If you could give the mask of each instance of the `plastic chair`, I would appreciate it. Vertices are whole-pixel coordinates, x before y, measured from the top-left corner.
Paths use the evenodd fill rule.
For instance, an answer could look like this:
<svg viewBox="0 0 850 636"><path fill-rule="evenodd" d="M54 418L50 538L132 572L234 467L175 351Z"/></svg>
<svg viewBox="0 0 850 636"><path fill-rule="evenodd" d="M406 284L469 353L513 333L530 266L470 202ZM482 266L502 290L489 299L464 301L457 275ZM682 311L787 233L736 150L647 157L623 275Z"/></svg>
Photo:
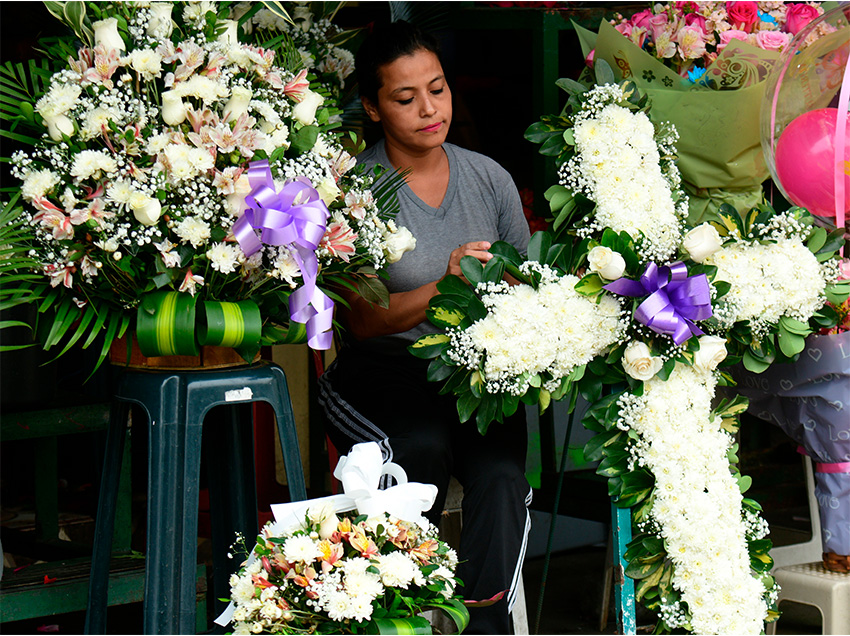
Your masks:
<svg viewBox="0 0 850 636"><path fill-rule="evenodd" d="M230 415L201 435L205 418L212 407L247 405L258 400L268 402L275 411L291 500L306 500L306 490L292 410L285 376L280 366L263 362L251 366L210 370L172 371L120 370L111 411L96 524L85 633L105 633L107 590L117 488L130 404L142 406L148 417L148 500L144 622L145 634L192 634L195 629L195 579L197 552L199 483L202 447L208 464L211 495L215 596L228 596L228 577L238 564L225 556L237 530L249 540L258 532L251 420L238 416L251 410L249 406L228 409Z"/></svg>
<svg viewBox="0 0 850 636"><path fill-rule="evenodd" d="M823 634L850 634L850 575L828 571L822 565L822 547L820 513L815 493L813 466L811 458L805 454L803 458L812 528L812 536L809 541L775 548L770 553L774 561L774 569L772 573L780 587L778 602L786 600L813 606L820 611L823 621ZM778 621L768 625L766 633L775 635Z"/></svg>
<svg viewBox="0 0 850 636"><path fill-rule="evenodd" d="M819 562L792 565L780 568L774 571L773 575L781 588L778 598L779 603L786 600L813 606L820 611L823 621L823 634L850 634L850 574L827 571L819 560ZM767 626L766 634L776 634L776 621Z"/></svg>
<svg viewBox="0 0 850 636"><path fill-rule="evenodd" d="M815 492L815 486L812 460L807 454L802 457L805 472L807 492L812 531L812 536L808 541L774 548L769 552L774 562L774 569L796 564L807 563L820 560L822 556L822 546L820 514Z"/></svg>

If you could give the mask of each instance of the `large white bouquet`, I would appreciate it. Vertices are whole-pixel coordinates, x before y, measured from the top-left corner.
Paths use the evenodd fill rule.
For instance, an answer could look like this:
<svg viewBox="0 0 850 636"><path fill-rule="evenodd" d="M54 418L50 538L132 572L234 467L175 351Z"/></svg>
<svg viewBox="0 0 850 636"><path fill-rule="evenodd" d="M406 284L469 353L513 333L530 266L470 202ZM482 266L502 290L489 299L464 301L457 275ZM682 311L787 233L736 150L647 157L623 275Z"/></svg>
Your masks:
<svg viewBox="0 0 850 636"><path fill-rule="evenodd" d="M387 297L375 272L414 246L408 231L396 227L383 206L382 193L372 190L377 174L360 169L329 121L339 109L312 89L300 56L289 54L285 40L268 49L239 42L239 23L226 19L228 7L209 2L155 3L47 3L52 12L72 27L85 45L64 61L71 47L63 40L48 51L61 67L45 81L36 79L31 101L22 98L14 108L18 140L32 143L34 148L13 153L13 175L20 179L25 218L32 223L35 235L30 253L47 282L39 289L60 328L48 338L47 347L57 343L78 319L74 340L107 329L107 342L127 329L140 302L150 292L175 292L205 301L250 301L258 305L263 321L263 344L294 340L290 317L310 328L309 318L318 311L324 315L323 333L330 327L328 292L337 287L354 287L377 302ZM294 289L306 287L304 303L286 306ZM4 77L3 89L13 92L14 80ZM34 137L18 134L29 127Z"/></svg>

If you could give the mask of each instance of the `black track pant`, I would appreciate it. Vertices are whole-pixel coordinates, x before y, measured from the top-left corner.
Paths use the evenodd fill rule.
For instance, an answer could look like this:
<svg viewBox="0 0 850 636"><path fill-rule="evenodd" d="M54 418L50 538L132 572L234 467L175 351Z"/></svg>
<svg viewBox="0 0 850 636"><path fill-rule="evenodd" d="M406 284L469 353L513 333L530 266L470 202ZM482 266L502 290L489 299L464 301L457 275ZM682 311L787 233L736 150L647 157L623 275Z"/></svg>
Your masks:
<svg viewBox="0 0 850 636"><path fill-rule="evenodd" d="M493 422L485 436L479 435L473 419L461 425L456 410L456 397L438 395L441 383L426 382L427 362L414 357L404 349L392 354L361 353L345 348L321 378L319 399L325 410L328 435L340 454L345 454L353 444L374 441L380 443L385 461L392 461L403 467L410 481L435 484L439 490L437 500L426 516L437 525L443 509L450 477L454 475L463 487L462 524L458 576L466 585L459 591L466 599L482 600L508 589L505 599L490 607L470 609L471 622L465 633L496 634L512 633L509 613L512 609L523 561L530 522L527 508L531 497L531 489L524 475L527 443L526 421L523 409L501 424Z"/></svg>

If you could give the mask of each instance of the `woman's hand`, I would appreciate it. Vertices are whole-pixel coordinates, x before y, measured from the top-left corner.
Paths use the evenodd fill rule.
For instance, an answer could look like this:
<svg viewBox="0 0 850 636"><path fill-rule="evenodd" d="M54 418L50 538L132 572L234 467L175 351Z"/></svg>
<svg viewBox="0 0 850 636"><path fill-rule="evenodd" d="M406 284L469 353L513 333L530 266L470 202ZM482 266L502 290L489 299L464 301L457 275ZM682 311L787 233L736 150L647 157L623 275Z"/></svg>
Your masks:
<svg viewBox="0 0 850 636"><path fill-rule="evenodd" d="M486 264L494 256L488 251L491 245L488 241L476 241L460 245L451 253L446 271L446 276L451 275L455 275L464 279L460 265L460 260L466 256L472 256L478 259L482 264Z"/></svg>

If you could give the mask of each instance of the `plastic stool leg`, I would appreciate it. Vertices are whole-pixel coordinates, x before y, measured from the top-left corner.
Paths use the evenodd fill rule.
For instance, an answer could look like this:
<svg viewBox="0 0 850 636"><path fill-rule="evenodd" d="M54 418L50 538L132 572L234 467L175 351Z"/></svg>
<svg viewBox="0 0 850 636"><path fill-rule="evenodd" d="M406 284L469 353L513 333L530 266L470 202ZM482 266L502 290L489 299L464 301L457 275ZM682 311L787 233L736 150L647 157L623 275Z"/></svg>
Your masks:
<svg viewBox="0 0 850 636"><path fill-rule="evenodd" d="M126 402L114 400L111 405L109 426L106 440L104 464L98 500L98 506L94 539L85 625L85 634L106 634L106 612L108 601L109 572L120 475L126 436L129 406Z"/></svg>
<svg viewBox="0 0 850 636"><path fill-rule="evenodd" d="M252 416L252 407L249 403L214 409L208 414L204 425L203 450L207 469L210 497L213 557L213 588L217 614L225 609L226 603L217 599L230 597L229 578L239 567L239 560L226 558L237 532L241 533L248 545L252 545L258 532Z"/></svg>
<svg viewBox="0 0 850 636"><path fill-rule="evenodd" d="M307 500L306 487L298 444L296 427L288 391L288 387L284 373L280 367L273 366L269 368L277 378L277 385L281 392L276 402L272 404L275 412L291 501Z"/></svg>
<svg viewBox="0 0 850 636"><path fill-rule="evenodd" d="M149 428L147 556L148 562L145 589L144 628L146 634L192 634L195 626L195 573L196 569L199 483L201 448L201 424L180 418L186 410L185 389L179 377L174 376L167 380L173 386L167 387L163 382L161 395L152 391L148 392L149 405L153 419Z"/></svg>

